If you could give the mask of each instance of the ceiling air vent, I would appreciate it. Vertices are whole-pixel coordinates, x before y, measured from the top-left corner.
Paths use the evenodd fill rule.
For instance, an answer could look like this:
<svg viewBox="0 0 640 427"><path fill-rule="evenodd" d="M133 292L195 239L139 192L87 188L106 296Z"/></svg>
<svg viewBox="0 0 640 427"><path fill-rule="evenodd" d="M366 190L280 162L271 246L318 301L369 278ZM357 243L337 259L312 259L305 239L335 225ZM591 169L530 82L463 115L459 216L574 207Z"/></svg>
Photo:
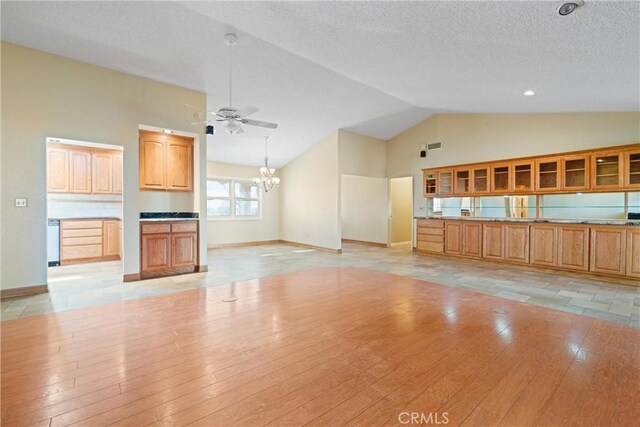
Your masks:
<svg viewBox="0 0 640 427"><path fill-rule="evenodd" d="M440 142L434 142L436 143L431 143L427 145L427 150L431 150L440 149L442 148L442 143Z"/></svg>

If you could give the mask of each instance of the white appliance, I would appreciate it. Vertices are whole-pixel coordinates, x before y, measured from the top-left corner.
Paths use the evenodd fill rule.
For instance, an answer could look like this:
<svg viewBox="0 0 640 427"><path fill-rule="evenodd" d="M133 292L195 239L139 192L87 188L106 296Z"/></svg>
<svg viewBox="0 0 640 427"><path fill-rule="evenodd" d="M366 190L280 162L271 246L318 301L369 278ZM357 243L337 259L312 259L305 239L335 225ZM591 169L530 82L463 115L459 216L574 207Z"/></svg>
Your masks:
<svg viewBox="0 0 640 427"><path fill-rule="evenodd" d="M60 221L55 219L48 219L47 236L47 256L48 266L60 266Z"/></svg>

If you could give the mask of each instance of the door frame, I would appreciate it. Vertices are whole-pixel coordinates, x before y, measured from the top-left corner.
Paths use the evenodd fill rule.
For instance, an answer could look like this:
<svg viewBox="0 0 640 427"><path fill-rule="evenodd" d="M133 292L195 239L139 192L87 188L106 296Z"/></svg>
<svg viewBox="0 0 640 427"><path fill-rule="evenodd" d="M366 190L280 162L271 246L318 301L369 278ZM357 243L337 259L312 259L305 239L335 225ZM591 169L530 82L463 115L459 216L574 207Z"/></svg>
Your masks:
<svg viewBox="0 0 640 427"><path fill-rule="evenodd" d="M387 247L391 247L392 243L391 239L392 233L392 192L391 188L392 184L392 180L397 179L407 178L411 178L411 240L410 238L412 251L415 246L415 221L414 217L415 197L415 179L414 175L403 175L401 176L390 177L387 179L388 185L388 225L387 230L388 234L387 239Z"/></svg>

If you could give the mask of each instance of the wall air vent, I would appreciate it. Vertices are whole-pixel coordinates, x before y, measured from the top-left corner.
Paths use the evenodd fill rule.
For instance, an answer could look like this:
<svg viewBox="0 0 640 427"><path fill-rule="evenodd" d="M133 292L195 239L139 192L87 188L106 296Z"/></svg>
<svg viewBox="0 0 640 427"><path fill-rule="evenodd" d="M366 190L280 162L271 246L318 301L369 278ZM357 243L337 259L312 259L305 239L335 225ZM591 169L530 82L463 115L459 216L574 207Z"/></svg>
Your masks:
<svg viewBox="0 0 640 427"><path fill-rule="evenodd" d="M436 143L431 143L427 145L427 150L441 149L442 147L442 143L440 142L434 142Z"/></svg>

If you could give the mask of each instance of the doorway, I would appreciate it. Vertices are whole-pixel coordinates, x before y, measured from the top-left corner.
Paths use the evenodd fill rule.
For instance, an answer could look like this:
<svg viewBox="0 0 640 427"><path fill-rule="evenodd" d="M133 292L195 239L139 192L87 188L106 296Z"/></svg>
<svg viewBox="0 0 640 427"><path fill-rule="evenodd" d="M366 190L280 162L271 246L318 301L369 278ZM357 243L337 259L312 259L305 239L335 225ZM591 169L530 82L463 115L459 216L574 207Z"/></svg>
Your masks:
<svg viewBox="0 0 640 427"><path fill-rule="evenodd" d="M389 196L390 204L389 227L389 246L395 248L412 250L413 222L413 176L389 179Z"/></svg>

